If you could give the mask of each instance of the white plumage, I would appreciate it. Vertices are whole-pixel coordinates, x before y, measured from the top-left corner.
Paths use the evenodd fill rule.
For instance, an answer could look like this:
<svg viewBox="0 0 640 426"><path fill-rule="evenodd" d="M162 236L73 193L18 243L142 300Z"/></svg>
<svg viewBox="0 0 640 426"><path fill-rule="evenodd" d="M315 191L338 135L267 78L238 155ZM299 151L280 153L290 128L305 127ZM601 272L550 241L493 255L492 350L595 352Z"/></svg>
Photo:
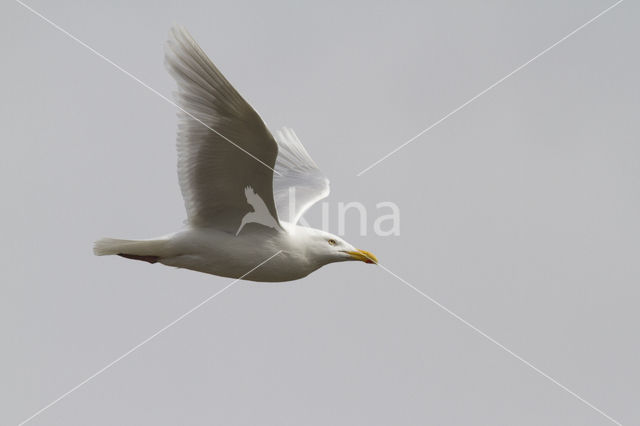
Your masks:
<svg viewBox="0 0 640 426"><path fill-rule="evenodd" d="M322 173L291 129L284 128L273 137L258 114L240 95L214 65L185 29L172 28L165 50L165 65L178 84L177 100L180 107L177 142L179 182L187 213L188 225L184 230L159 238L142 241L103 239L96 242L94 249L96 255L118 255L129 258L194 270L221 276L259 281L285 281L300 278L328 263L347 260L377 261L372 254L355 248L338 237L319 230L295 225L309 207L329 194L329 181ZM245 274L276 253L280 253L249 274Z"/></svg>
<svg viewBox="0 0 640 426"><path fill-rule="evenodd" d="M276 133L276 139L279 149L275 169L279 173L274 176L274 197L279 218L286 222L297 223L306 210L320 200L328 196L330 191L329 182L308 153L293 130L286 127Z"/></svg>

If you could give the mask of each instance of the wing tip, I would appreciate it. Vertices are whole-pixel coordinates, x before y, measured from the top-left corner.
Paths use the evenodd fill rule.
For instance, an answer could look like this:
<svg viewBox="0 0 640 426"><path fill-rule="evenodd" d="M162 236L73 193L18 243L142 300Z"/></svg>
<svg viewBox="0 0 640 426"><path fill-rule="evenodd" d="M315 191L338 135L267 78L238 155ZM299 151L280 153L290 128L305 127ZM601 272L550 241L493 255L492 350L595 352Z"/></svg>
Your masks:
<svg viewBox="0 0 640 426"><path fill-rule="evenodd" d="M168 41L178 41L182 38L187 39L194 39L184 25L175 23L171 25L168 31Z"/></svg>
<svg viewBox="0 0 640 426"><path fill-rule="evenodd" d="M182 61L179 56L179 51L197 50L198 46L195 40L186 28L180 24L173 24L169 29L167 39L164 44L164 62L169 71L178 66Z"/></svg>

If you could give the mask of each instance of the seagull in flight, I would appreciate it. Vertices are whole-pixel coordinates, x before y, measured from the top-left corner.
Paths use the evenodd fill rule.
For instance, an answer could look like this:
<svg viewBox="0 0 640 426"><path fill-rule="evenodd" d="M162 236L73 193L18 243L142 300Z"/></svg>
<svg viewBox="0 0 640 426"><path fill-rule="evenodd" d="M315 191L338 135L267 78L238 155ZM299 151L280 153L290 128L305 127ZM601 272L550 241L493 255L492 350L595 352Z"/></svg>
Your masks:
<svg viewBox="0 0 640 426"><path fill-rule="evenodd" d="M297 225L298 220L311 206L329 194L329 181L311 158L292 129L284 128L273 136L257 113L241 96L216 67L185 29L178 27L171 29L165 48L165 65L178 84L177 101L180 108L177 141L179 183L188 217L186 226L180 231L154 239L134 240L104 238L94 242L95 255L118 255L126 258L177 267L225 277L266 282L276 282L300 279L329 263L354 260L377 264L376 256L366 251L357 249L339 237L318 229Z"/></svg>

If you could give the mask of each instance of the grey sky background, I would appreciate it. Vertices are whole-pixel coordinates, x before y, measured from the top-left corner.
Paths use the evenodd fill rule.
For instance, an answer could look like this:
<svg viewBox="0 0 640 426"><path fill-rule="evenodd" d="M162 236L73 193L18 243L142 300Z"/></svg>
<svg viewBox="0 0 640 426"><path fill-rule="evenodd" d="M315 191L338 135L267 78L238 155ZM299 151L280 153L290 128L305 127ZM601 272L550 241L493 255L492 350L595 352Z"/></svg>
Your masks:
<svg viewBox="0 0 640 426"><path fill-rule="evenodd" d="M28 4L167 96L175 86L162 64L162 47L172 23L184 24L226 76L274 129L290 125L332 181L331 218L337 216L337 201L359 201L369 207L371 229L377 201L393 201L402 209L400 237L359 236L355 215L350 218L345 239L376 254L382 263L625 425L640 424L640 381L638 323L640 214L638 109L640 105L637 2L625 2L362 177L355 174L615 2L610 1L372 2L122 2L33 1ZM0 357L0 423L15 425L231 281L223 278L91 254L92 242L101 236L147 238L177 230L185 217L175 172L176 109L12 1L0 5L3 30L0 109L2 217L0 327L4 342ZM439 309L381 269L357 262L327 266L303 280L279 284L240 283L29 423L43 425L608 425L608 420ZM319 226L318 207L306 217Z"/></svg>

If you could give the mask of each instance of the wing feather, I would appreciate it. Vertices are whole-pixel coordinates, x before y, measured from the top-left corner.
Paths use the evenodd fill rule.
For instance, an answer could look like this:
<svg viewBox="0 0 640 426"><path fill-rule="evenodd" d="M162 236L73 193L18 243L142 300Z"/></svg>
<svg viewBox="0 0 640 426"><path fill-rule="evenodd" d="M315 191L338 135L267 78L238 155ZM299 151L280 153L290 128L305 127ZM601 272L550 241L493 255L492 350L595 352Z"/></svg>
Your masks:
<svg viewBox="0 0 640 426"><path fill-rule="evenodd" d="M279 149L275 169L278 173L274 178L274 197L279 217L283 221L295 224L306 211L314 204L329 195L330 190L329 181L313 160L304 147L293 130L288 128L284 128L276 133L276 139Z"/></svg>
<svg viewBox="0 0 640 426"><path fill-rule="evenodd" d="M171 29L165 52L165 65L178 84L177 100L180 107L177 142L179 182L190 224L194 226L212 227L229 232L235 233L244 215L251 210L245 198L244 188L250 185L265 203L270 213L277 222L278 218L273 194L273 175L278 149L276 142L255 110L247 103L209 59L185 29L176 27Z"/></svg>

